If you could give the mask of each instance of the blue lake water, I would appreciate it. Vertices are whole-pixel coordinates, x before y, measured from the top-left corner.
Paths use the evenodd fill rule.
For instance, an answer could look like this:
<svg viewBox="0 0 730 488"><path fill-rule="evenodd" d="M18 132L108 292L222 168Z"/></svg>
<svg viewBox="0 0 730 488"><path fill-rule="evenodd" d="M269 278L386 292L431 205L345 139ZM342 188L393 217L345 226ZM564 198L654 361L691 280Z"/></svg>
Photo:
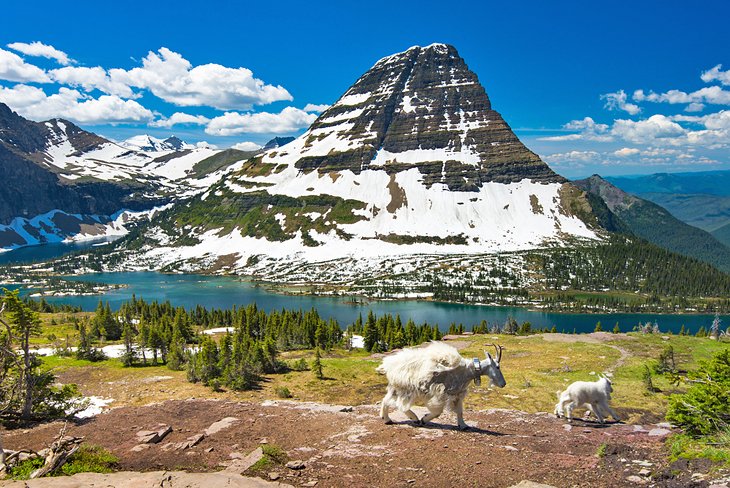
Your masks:
<svg viewBox="0 0 730 488"><path fill-rule="evenodd" d="M657 322L661 330L677 332L683 324L693 332L701 326L709 327L713 319L713 315L670 315L648 314L563 314L529 310L521 308L469 305L413 300L373 301L355 304L350 297L330 297L292 296L271 292L250 282L231 277L215 277L189 274L183 275L152 272L131 273L105 273L81 276L73 279L129 285L98 296L60 297L46 298L51 303L69 303L90 311L95 309L100 298L115 308L135 295L148 301L169 301L175 306L191 307L197 304L210 308L229 308L234 305L243 306L253 303L267 312L284 308L308 310L315 307L323 318L333 317L343 326L353 322L361 312L365 317L370 309L379 314L400 314L404 324L410 317L417 323L429 322L438 324L442 330L447 330L451 322L462 323L469 331L471 326L485 320L489 323L504 323L510 315L520 323L528 320L534 328L556 327L558 331L592 332L599 320L605 330L611 330L617 322L622 331L629 331L640 322ZM730 316L721 316L724 328L730 325Z"/></svg>
<svg viewBox="0 0 730 488"><path fill-rule="evenodd" d="M361 312L365 317L370 309L379 314L400 314L404 324L410 317L417 323L429 322L438 324L442 330L447 330L452 322L463 325L468 329L484 320L490 323L504 323L511 315L520 323L528 320L534 328L556 327L558 331L573 332L589 332L594 330L596 322L600 321L604 330L611 330L617 322L622 331L629 331L640 322L657 322L661 330L677 332L683 324L693 333L701 326L709 327L714 317L709 315L610 314L566 314L532 311L522 308L483 306L409 300L387 301L372 301L364 303L354 303L352 298L340 297L291 296L270 292L249 282L230 277L216 277L197 275L164 274L155 272L105 273L82 276L75 279L115 284L124 284L129 286L96 296L50 297L46 300L53 303L67 303L80 306L85 310L93 311L101 299L116 309L124 302L130 300L133 294L148 301L169 301L175 306L192 307L199 304L209 308L227 308L255 303L268 312L283 309L316 309L325 318L333 317L343 326L353 322ZM0 254L0 264L26 262L56 258L67 253L101 244L99 240L79 243L58 243L23 248ZM730 326L730 316L721 316L723 328Z"/></svg>

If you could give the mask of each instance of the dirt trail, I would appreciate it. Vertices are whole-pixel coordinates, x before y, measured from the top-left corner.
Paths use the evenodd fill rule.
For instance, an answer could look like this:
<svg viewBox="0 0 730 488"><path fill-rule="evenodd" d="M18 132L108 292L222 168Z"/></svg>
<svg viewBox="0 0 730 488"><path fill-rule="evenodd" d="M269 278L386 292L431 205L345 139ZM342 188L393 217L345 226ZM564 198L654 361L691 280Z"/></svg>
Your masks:
<svg viewBox="0 0 730 488"><path fill-rule="evenodd" d="M612 424L604 425L576 420L572 426L545 413L531 414L505 410L466 412L465 417L472 430L462 432L455 428L455 419L446 413L427 427L414 427L400 414L393 412L394 425L384 425L377 416L377 405L347 406L285 401L250 403L209 400L167 401L150 406L117 408L69 428L69 434L85 436L87 442L104 446L120 457L120 469L134 471L186 470L191 471L217 471L239 461L264 443L284 449L290 460L303 460L303 470L274 466L258 474L267 478L272 471L278 476L277 481L295 486L346 487L397 486L453 486L510 487L525 479L558 487L580 486L616 487L642 483L652 486L709 486L706 481L690 479L694 468L685 466L677 476L668 465L663 441L669 432L664 426ZM57 423L40 425L28 430L13 430L5 433L5 448L28 447L38 449L49 443L60 427ZM138 431L154 429L159 423L172 425L173 431L161 443L135 449ZM205 437L195 446L183 449L174 446L229 417L225 427Z"/></svg>
<svg viewBox="0 0 730 488"><path fill-rule="evenodd" d="M607 342L616 340L619 338L626 340L634 340L632 337L625 334L616 334L605 332L592 332L594 333L576 335L552 333L544 333L537 336L529 336L532 337L542 337L545 341L552 342L582 342L600 344L613 349L620 353L619 359L611 366L604 371L606 373L613 373L617 369L622 366L631 355L629 351L615 344L610 344Z"/></svg>

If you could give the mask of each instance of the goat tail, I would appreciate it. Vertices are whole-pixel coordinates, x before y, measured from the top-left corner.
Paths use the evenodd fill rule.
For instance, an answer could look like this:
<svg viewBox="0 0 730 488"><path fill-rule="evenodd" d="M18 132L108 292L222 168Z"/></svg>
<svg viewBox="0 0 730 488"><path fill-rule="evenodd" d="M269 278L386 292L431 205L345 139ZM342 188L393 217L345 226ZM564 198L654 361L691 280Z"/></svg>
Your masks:
<svg viewBox="0 0 730 488"><path fill-rule="evenodd" d="M560 399L562 392L563 391L558 390L557 392L556 390L556 395L558 400L560 400Z"/></svg>

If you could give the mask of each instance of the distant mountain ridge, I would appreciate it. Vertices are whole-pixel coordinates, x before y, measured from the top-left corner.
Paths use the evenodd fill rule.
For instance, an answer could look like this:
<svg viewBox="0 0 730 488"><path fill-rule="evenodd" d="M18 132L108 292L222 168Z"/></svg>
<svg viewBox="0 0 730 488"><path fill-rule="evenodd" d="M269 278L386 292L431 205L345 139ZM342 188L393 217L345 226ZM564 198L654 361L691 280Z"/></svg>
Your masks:
<svg viewBox="0 0 730 488"><path fill-rule="evenodd" d="M627 192L653 202L665 208L676 217L684 222L713 234L729 246L730 242L726 237L727 231L719 230L730 224L730 170L677 173L662 173L632 177L609 177L605 179Z"/></svg>
<svg viewBox="0 0 730 488"><path fill-rule="evenodd" d="M706 231L697 228L684 223L660 206L626 192L597 175L573 182L581 188L600 197L631 233L668 250L704 261L727 273L730 273L730 249Z"/></svg>
<svg viewBox="0 0 730 488"><path fill-rule="evenodd" d="M220 151L203 144L191 145L172 135L164 140L147 135L136 136L119 144L84 130L67 120L53 119L42 122L30 121L13 112L7 105L0 103L0 175L4 176L0 190L0 248L10 248L47 242L107 235L121 235L127 232L126 225L135 220L134 214L167 204L175 199L189 197L206 189L223 175L234 162L250 157L257 153L233 150Z"/></svg>
<svg viewBox="0 0 730 488"><path fill-rule="evenodd" d="M697 194L705 194L730 196L730 170L674 173L659 173L647 175L618 177L614 176L606 177L605 180L627 192L635 194L652 193Z"/></svg>

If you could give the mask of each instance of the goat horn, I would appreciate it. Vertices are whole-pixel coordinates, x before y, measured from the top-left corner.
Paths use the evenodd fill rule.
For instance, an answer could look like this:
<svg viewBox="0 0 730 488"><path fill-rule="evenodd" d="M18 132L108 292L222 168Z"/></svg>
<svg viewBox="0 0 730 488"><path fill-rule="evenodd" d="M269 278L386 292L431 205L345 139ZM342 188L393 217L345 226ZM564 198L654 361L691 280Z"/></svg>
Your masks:
<svg viewBox="0 0 730 488"><path fill-rule="evenodd" d="M496 362L501 362L502 352L504 348L503 346L495 344L489 343L491 344L486 344L486 346L491 346L495 347L496 355Z"/></svg>

